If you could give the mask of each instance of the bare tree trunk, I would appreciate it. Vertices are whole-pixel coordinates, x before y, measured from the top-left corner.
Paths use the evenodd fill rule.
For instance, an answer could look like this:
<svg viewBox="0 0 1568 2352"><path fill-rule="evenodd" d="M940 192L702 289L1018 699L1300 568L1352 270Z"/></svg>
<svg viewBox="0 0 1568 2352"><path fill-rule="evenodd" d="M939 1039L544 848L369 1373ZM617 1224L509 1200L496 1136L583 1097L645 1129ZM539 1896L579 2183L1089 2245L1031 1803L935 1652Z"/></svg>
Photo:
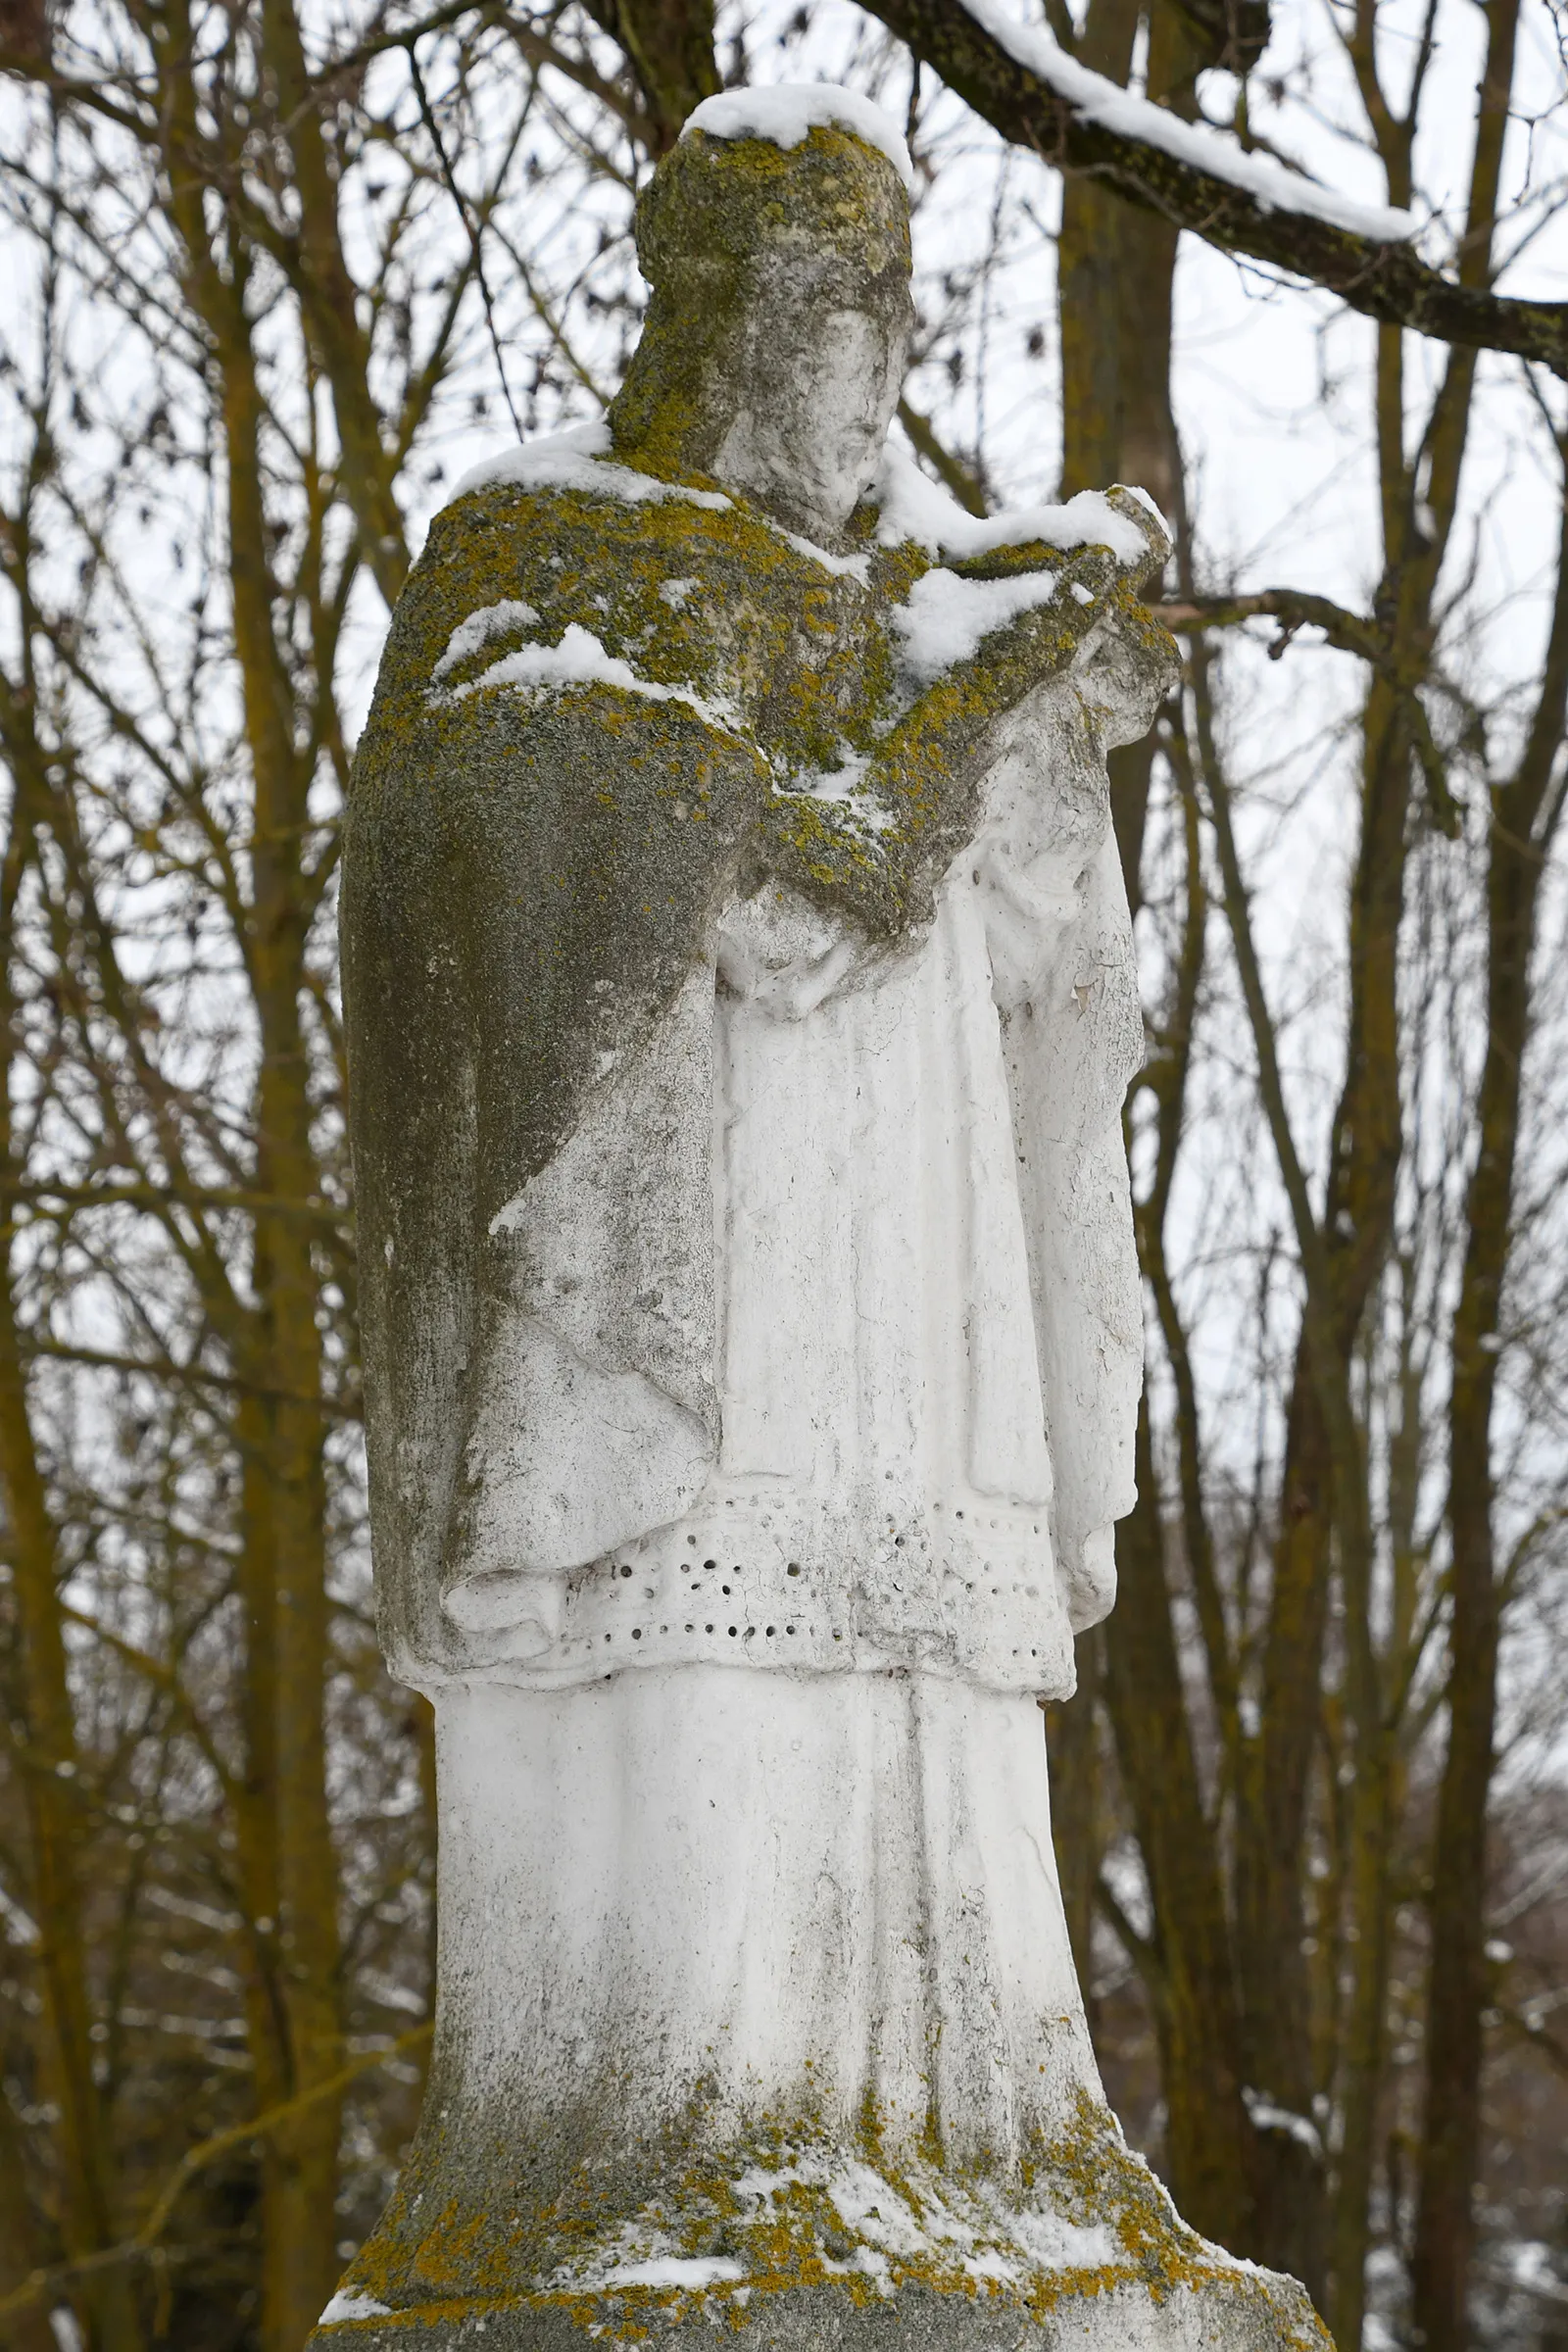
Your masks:
<svg viewBox="0 0 1568 2352"><path fill-rule="evenodd" d="M250 905L243 917L246 973L259 1029L261 1061L255 1101L255 1188L273 1206L256 1211L252 1279L256 1309L227 1315L227 1340L247 1396L240 1416L246 1499L239 1577L247 1613L248 1820L242 1846L251 1922L268 1960L249 2001L260 2098L296 2097L340 2073L343 2055L336 1872L327 1801L324 1705L329 1642L321 1449L320 1352L309 1212L318 1183L300 1005L315 893L300 864L313 761L295 748L293 688L274 636L262 444L265 410L246 301L250 266L243 254L220 271L208 245L198 184L188 180L172 206L187 249L187 292L207 326L221 383L229 585L254 785ZM320 2097L271 2136L266 2159L264 2336L269 2352L298 2352L328 2296L340 2267L335 2253L340 2097ZM359 405L369 400L362 351L340 351L328 374L351 472ZM323 301L334 300L335 215L301 237L301 267L324 270ZM170 132L172 172L200 152L191 98L173 91ZM406 560L390 514L371 501L365 524L379 531L382 575L394 589ZM298 27L271 9L267 40L285 79L298 73ZM316 170L315 126L293 124ZM323 174L318 201L332 202Z"/></svg>
<svg viewBox="0 0 1568 2352"><path fill-rule="evenodd" d="M1057 263L1063 434L1062 496L1123 480L1146 490L1167 517L1183 511L1181 462L1170 399L1172 290L1179 232L1169 220L1135 211L1087 175L1064 178ZM1151 736L1138 745L1114 748L1109 757L1112 816L1132 911L1141 906L1142 847L1156 744ZM1197 60L1186 21L1167 0L1155 0L1150 14L1149 94L1188 114ZM1093 0L1078 52L1085 64L1125 83L1142 12L1142 0Z"/></svg>
<svg viewBox="0 0 1568 2352"><path fill-rule="evenodd" d="M1146 489L1167 514L1176 504L1177 455L1169 399L1171 291L1178 232L1159 220L1139 218L1090 178L1065 178L1057 252L1057 294L1062 394L1062 496L1127 479ZM1087 1996L1092 1981L1092 1926L1103 1850L1105 1809L1101 1794L1098 1715L1102 1698L1102 1653L1099 1636L1078 1645L1078 1692L1048 1717L1048 1740L1053 1762L1054 1834L1074 1953ZM1140 905L1142 849L1154 749L1152 740L1109 753L1112 816L1131 907ZM1079 44L1083 61L1121 82L1129 73L1144 0L1093 0Z"/></svg>
<svg viewBox="0 0 1568 2352"><path fill-rule="evenodd" d="M118 2234L112 2197L113 2173L101 2102L92 2074L91 2014L80 1892L74 1859L79 1838L76 1742L56 1590L57 1570L51 1516L32 1440L9 1271L0 1291L0 1465L11 1527L13 1581L22 1632L27 1747L26 1786L33 1908L39 1931L39 1971L47 2029L44 2040L47 2084L58 2110L64 2194L63 2232L68 2253L79 2259L111 2245ZM136 2352L142 2334L128 2278L118 2268L93 2275L82 2290L99 2352Z"/></svg>
<svg viewBox="0 0 1568 2352"><path fill-rule="evenodd" d="M264 1307L249 1377L265 1390L259 1414L268 1508L257 1529L256 1582L272 1579L271 1642L262 1672L271 1688L272 1856L266 1876L276 1887L278 1973L286 2021L289 2093L297 2096L339 2073L343 2062L336 1867L327 1802L325 1688L330 1642L326 1585L317 1291L306 1217L258 1216L255 1286ZM288 771L276 798L258 780L255 923L251 965L264 1054L258 1096L257 1186L266 1197L307 1204L315 1188L306 1058L298 1021L307 909L289 846L304 832L304 780ZM270 2185L280 2210L270 2227L269 2335L281 2352L293 2352L321 2310L339 2271L335 2205L341 2099L322 2096L278 2135Z"/></svg>
<svg viewBox="0 0 1568 2352"><path fill-rule="evenodd" d="M1107 1697L1121 1770L1150 1884L1164 1998L1158 2003L1170 2180L1178 2205L1193 2225L1230 2248L1250 2248L1255 2236L1250 2128L1241 2094L1239 2027L1223 1886L1209 1824L1204 1815L1186 1713L1165 1579L1157 1483L1151 1458L1147 1397L1140 1407L1137 1470L1140 1502L1118 1530L1119 1603L1104 1627Z"/></svg>
<svg viewBox="0 0 1568 2352"><path fill-rule="evenodd" d="M1257 1738L1248 1744L1239 1783L1236 1875L1238 1946L1250 2085L1285 2112L1312 2120L1316 2088L1302 1882L1313 1769L1321 1729L1321 1674L1330 1596L1331 1468L1322 1418L1305 1361L1298 1357L1287 1415L1286 1449L1269 1611L1262 1652ZM1328 2282L1324 2168L1303 2135L1276 2130L1258 2136L1259 2235L1270 2259L1298 2277L1320 2302Z"/></svg>
<svg viewBox="0 0 1568 2352"><path fill-rule="evenodd" d="M0 2085L0 2301L21 2288L39 2264L39 2253L24 2170L24 2152L7 2091ZM6 2324L12 2352L59 2352L43 2303L36 2301Z"/></svg>
<svg viewBox="0 0 1568 2352"><path fill-rule="evenodd" d="M1418 2340L1431 2352L1464 2352L1470 2341L1468 2288L1473 2237L1473 2185L1479 2173L1484 2012L1487 2004L1487 1812L1493 1772L1500 1596L1494 1551L1492 1442L1502 1296L1510 1251L1525 1054L1531 1028L1531 972L1540 886L1564 797L1558 762L1568 698L1568 510L1565 505L1553 623L1535 719L1519 768L1492 797L1487 884L1487 1043L1478 1102L1479 1149L1466 1198L1466 1259L1452 1326L1448 1518L1452 1550L1448 1740L1437 1817L1430 1902L1432 1956L1427 2017L1427 2081L1413 2282L1413 2317Z"/></svg>
<svg viewBox="0 0 1568 2352"><path fill-rule="evenodd" d="M0 1291L0 1475L9 1526L12 1584L20 1629L31 1909L39 1935L38 1967L45 2029L42 2040L45 2081L57 2109L63 2203L62 2233L68 2255L78 2259L108 2248L118 2237L114 2165L102 2100L93 2073L92 2013L79 1869L83 1799L59 1592L60 1570L55 1524L31 1420L17 1313L13 1252L17 1214L10 1068L22 1049L13 969L16 906L32 851L30 839L46 759L34 734L31 697L21 709L7 701L3 734L14 780L11 829L0 876L0 1026L7 1048L6 1080L0 1087L0 1186L7 1243ZM129 2280L122 2269L94 2273L81 2293L98 2352L138 2352L143 2335Z"/></svg>
<svg viewBox="0 0 1568 2352"><path fill-rule="evenodd" d="M1323 1230L1331 1291L1329 1342L1335 1361L1320 1368L1307 1342L1315 1400L1331 1383L1348 1403L1353 1354L1369 1298L1392 1250L1401 1141L1397 966L1405 889L1414 759L1400 705L1386 679L1374 676L1365 708L1361 835L1350 902L1349 997L1346 1079L1333 1129ZM1338 2341L1360 2342L1371 2186L1386 2037L1390 1796L1394 1734L1373 1635L1370 1546L1348 1539L1348 1529L1368 1517L1369 1496L1343 1493L1347 1469L1331 1437L1327 1468L1346 1614L1346 1699L1354 1740L1349 1971L1352 1983L1345 2033L1343 2114L1333 2228L1333 2324ZM1298 1897L1294 1934L1298 1951L1305 1924Z"/></svg>
<svg viewBox="0 0 1568 2352"><path fill-rule="evenodd" d="M713 50L714 12L710 0L585 0L593 19L622 47L644 96L649 143L655 156L665 153L678 137L681 125L697 104L719 89L720 81Z"/></svg>
<svg viewBox="0 0 1568 2352"><path fill-rule="evenodd" d="M1046 1736L1051 1764L1052 1822L1065 1920L1092 2038L1098 2038L1099 2019L1095 1995L1094 1936L1104 1837L1105 1794L1100 1750L1099 1710L1102 1700L1102 1642L1098 1629L1079 1638L1076 1646L1077 1688L1071 1698L1046 1709Z"/></svg>

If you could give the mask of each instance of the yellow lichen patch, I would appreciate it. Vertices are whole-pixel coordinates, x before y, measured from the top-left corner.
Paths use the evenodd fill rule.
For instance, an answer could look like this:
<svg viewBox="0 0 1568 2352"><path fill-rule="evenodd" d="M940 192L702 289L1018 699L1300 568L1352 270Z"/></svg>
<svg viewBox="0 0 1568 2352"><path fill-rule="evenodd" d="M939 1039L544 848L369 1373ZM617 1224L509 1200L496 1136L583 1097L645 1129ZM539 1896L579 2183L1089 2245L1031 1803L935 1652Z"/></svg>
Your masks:
<svg viewBox="0 0 1568 2352"><path fill-rule="evenodd" d="M1297 2288L1233 2261L1183 2225L1153 2175L1128 2150L1107 2111L1082 2091L1072 2125L1005 2175L988 2166L940 2167L922 2145L903 2150L874 2098L864 2099L852 2139L840 2138L808 2114L789 2129L773 2120L712 2151L669 2149L632 2212L610 2213L586 2178L512 2230L492 2230L494 2246L469 2274L464 2309L559 2311L587 2336L642 2337L694 2319L747 2328L779 2297L807 2295L868 2311L894 2302L907 2288L965 2303L1008 2306L1039 2327L1073 2305L1116 2292L1155 2302L1186 2292L1261 2309L1281 2352L1326 2352L1327 2340ZM451 2300L405 2299L364 2255L344 2286L432 2322L455 2312ZM509 2242L527 2270L493 2259ZM420 2255L418 2283L439 2284ZM442 2247L459 2243L443 2213Z"/></svg>
<svg viewBox="0 0 1568 2352"><path fill-rule="evenodd" d="M898 615L932 558L919 546L876 547L872 510L855 518L856 559L825 561L741 499L625 499L607 491L502 481L473 490L438 517L399 606L354 778L354 822L370 818L386 778L418 774L435 793L466 764L498 703L525 716L530 704L588 697L604 735L621 742L628 764L651 760L670 773L661 797L671 824L713 814L702 745L723 754L716 772L735 778L734 754L747 750L764 783L757 844L764 869L878 936L892 936L927 915L935 882L972 827L988 740L995 721L1039 683L1070 666L1090 629L1111 609L1119 625L1153 631L1108 549L1059 553L1040 544L1000 549L951 569L975 580L1049 569L1055 586L1050 600L987 636L977 651L920 689L904 670ZM565 659L534 690L541 647L587 661L575 679ZM602 807L616 808L613 776L586 783Z"/></svg>
<svg viewBox="0 0 1568 2352"><path fill-rule="evenodd" d="M638 466L667 480L690 479L710 466L726 403L713 395L739 368L763 283L778 289L778 267L804 246L810 249L819 294L824 270L848 307L880 306L902 318L908 308L909 207L897 173L885 157L840 127L822 124L788 154L766 139L718 140L699 131L666 154L638 202L635 232L640 266L654 292L649 317L625 382L610 411L617 455L633 455Z"/></svg>

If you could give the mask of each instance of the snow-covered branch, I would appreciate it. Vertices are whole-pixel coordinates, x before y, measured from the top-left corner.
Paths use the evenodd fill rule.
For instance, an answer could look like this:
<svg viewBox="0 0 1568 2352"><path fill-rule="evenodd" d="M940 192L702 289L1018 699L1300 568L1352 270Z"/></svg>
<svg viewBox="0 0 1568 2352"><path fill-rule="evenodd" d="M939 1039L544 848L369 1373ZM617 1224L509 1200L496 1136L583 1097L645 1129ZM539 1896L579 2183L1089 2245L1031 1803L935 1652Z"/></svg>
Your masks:
<svg viewBox="0 0 1568 2352"><path fill-rule="evenodd" d="M1340 195L1093 74L1060 48L1044 26L1015 20L1000 0L866 0L866 6L977 113L1005 137L1066 172L1091 174L1128 200L1154 211L1221 249L1325 287L1361 314L1461 346L1498 350L1541 362L1568 379L1568 306L1503 296L1461 284L1421 261L1409 241L1414 225L1408 216Z"/></svg>

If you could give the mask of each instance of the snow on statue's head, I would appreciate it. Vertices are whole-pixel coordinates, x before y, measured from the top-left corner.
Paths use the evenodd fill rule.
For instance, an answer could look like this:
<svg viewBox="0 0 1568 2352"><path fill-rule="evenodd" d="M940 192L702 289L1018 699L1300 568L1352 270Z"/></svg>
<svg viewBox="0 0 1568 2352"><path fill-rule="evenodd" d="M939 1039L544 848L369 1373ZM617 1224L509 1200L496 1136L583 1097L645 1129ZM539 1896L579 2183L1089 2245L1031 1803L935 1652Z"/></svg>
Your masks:
<svg viewBox="0 0 1568 2352"><path fill-rule="evenodd" d="M890 122L855 94L821 87L725 93L700 107L641 196L636 216L637 256L654 293L639 345L610 416L617 454L656 473L706 476L756 500L788 526L831 544L870 484L899 392L912 318L906 157Z"/></svg>

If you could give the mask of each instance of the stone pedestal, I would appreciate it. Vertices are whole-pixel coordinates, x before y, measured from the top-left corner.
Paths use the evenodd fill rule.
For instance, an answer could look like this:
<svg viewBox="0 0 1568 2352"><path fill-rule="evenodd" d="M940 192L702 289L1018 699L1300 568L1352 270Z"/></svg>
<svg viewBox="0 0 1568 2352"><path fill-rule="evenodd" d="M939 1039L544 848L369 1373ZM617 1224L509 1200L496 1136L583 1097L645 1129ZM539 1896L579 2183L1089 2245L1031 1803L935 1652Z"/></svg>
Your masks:
<svg viewBox="0 0 1568 2352"><path fill-rule="evenodd" d="M639 1674L547 1696L495 1688L440 1699L442 2003L424 2125L390 2211L350 2271L321 2333L381 2344L546 2347L590 2340L712 2342L714 2328L759 2347L878 2344L1322 2347L1317 2322L1295 2283L1238 2265L1187 2230L1103 2107L1054 1881L1040 1712L1031 1701L915 1673L803 1679L699 1666Z"/></svg>

